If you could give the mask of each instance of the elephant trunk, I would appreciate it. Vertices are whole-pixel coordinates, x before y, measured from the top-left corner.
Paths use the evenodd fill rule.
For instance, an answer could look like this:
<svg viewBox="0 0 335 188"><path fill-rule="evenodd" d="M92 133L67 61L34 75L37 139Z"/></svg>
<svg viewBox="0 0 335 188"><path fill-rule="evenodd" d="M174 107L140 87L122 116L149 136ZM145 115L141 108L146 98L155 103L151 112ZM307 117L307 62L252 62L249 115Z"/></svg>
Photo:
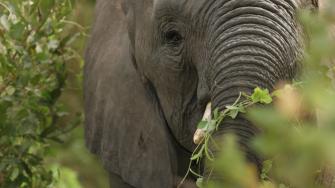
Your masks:
<svg viewBox="0 0 335 188"><path fill-rule="evenodd" d="M213 20L210 27L210 32L213 33L209 43L212 47L210 59L212 70L210 70L211 95L212 109L224 110L227 105L233 104L241 92L249 94L257 87L265 88L272 90L278 81L288 80L292 80L296 73L297 67L297 60L301 55L300 48L300 31L296 24L294 16L296 7L290 0L282 1L273 1L276 2L258 0L254 1L248 1L232 0L227 3L227 1L220 1L212 6L221 7L224 12L217 11L212 13ZM227 133L232 133L236 135L242 148L245 152L247 159L256 165L260 171L262 161L249 146L251 138L260 131L240 114L236 119L226 119L215 134L214 138L220 138ZM225 9L226 6L231 7L230 3L234 3L234 9ZM205 164L205 175L210 171ZM214 154L218 152L215 147L211 147Z"/></svg>

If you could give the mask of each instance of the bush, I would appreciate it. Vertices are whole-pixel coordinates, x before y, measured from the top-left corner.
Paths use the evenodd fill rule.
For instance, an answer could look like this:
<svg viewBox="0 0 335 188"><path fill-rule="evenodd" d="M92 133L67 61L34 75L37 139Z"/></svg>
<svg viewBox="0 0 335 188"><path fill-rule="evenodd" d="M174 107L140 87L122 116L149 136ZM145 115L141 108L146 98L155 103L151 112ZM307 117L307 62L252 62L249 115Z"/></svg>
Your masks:
<svg viewBox="0 0 335 188"><path fill-rule="evenodd" d="M73 23L67 20L72 8L71 0L0 0L0 136L0 186L8 188L13 187L50 187L54 181L53 171L45 165L44 159L48 152L49 144L54 141L60 142L59 136L73 128L76 122L62 127L58 126L59 120L67 114L58 100L64 86L66 78L65 62L76 57L75 52L71 49L70 45L80 33L64 34L66 26Z"/></svg>

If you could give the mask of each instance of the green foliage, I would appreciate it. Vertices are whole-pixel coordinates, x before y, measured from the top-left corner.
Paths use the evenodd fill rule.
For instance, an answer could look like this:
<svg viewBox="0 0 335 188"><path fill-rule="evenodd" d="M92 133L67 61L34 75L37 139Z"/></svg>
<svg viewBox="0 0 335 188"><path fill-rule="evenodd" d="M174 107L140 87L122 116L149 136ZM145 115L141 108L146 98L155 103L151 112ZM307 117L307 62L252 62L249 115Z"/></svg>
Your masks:
<svg viewBox="0 0 335 188"><path fill-rule="evenodd" d="M72 169L56 165L53 167L53 171L54 179L56 180L54 184L54 187L61 188L82 188L80 183L78 180L77 173L74 171Z"/></svg>
<svg viewBox="0 0 335 188"><path fill-rule="evenodd" d="M268 89L265 89L263 90L257 87L258 88L255 88L254 92L251 96L251 100L255 103L270 104L272 101L272 99L269 93Z"/></svg>
<svg viewBox="0 0 335 188"><path fill-rule="evenodd" d="M52 141L60 142L59 136L71 130L77 124L79 119L75 120L62 128L58 127L58 121L67 115L58 99L64 86L66 78L65 62L75 57L75 53L69 46L79 34L75 32L67 35L63 32L68 22L66 17L71 13L72 7L70 0L0 0L0 136L0 186L8 188L13 187L51 187L54 181L53 171L44 164L44 157L48 154L49 146Z"/></svg>

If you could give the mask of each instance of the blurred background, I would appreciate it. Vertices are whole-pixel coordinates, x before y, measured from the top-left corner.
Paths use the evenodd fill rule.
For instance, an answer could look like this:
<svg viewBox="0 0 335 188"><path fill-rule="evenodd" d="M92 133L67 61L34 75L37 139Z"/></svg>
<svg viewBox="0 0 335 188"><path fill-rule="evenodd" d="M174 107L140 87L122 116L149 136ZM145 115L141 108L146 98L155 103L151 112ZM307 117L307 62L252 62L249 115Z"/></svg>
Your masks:
<svg viewBox="0 0 335 188"><path fill-rule="evenodd" d="M82 121L77 128L67 134L62 136L64 143L60 144L56 143L52 147L51 154L47 161L48 165L50 165L60 169L60 183L59 188L105 188L109 187L108 182L107 175L96 157L89 152L85 146L83 126ZM83 63L76 59L67 63L68 77L64 92L62 94L60 100L65 106L65 110L69 112L70 116L63 120L72 119L74 115L82 113L83 106L81 74ZM85 31L86 35L79 37L74 44L74 48L81 56L84 54L86 42L88 39L94 12L95 0L77 0L73 2L74 8L73 14L71 20L81 25Z"/></svg>

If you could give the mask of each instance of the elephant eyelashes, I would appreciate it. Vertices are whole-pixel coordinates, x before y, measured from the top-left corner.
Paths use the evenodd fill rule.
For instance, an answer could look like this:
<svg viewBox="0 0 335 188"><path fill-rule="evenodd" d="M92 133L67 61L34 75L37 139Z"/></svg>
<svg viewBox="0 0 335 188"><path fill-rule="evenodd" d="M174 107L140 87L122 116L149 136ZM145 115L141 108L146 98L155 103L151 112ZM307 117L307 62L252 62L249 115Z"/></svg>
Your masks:
<svg viewBox="0 0 335 188"><path fill-rule="evenodd" d="M175 30L169 30L171 31L167 31L164 35L164 39L167 44L178 45L182 42L183 38L179 32Z"/></svg>

